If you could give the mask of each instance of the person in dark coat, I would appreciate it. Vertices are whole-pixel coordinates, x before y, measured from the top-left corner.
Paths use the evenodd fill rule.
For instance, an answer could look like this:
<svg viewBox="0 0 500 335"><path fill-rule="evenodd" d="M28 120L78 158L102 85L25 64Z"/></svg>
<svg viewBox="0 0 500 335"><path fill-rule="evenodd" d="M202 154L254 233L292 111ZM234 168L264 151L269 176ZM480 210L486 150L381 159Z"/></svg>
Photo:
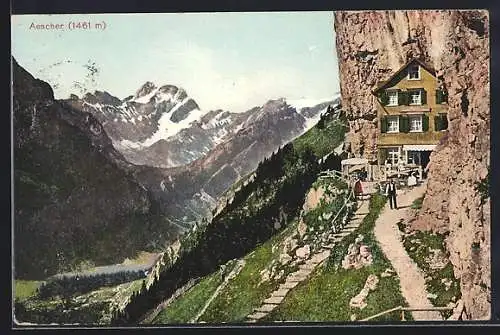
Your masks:
<svg viewBox="0 0 500 335"><path fill-rule="evenodd" d="M397 205L396 192L396 185L393 180L392 177L386 187L386 194L389 198L390 206L391 209L398 209Z"/></svg>
<svg viewBox="0 0 500 335"><path fill-rule="evenodd" d="M359 196L363 195L363 193L361 181L362 180L358 179L357 180L355 183L355 188L354 186L355 193L358 197Z"/></svg>

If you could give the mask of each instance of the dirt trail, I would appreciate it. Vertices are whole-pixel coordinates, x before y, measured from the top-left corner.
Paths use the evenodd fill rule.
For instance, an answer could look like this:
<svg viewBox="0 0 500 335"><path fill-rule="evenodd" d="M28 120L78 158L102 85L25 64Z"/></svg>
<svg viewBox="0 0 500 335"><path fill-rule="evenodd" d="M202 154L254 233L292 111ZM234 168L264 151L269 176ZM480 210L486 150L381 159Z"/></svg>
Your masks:
<svg viewBox="0 0 500 335"><path fill-rule="evenodd" d="M434 307L427 297L428 293L426 289L424 275L412 259L408 255L402 243L401 233L398 228L397 223L402 219L406 219L408 211L413 201L424 194L426 187L425 183L417 187L397 196L398 210L391 210L388 202L376 221L374 230L375 236L379 243L384 253L393 266L400 280L401 289L402 293L410 307L415 308L419 308ZM414 311L412 313L414 320L444 320L439 312L431 311Z"/></svg>

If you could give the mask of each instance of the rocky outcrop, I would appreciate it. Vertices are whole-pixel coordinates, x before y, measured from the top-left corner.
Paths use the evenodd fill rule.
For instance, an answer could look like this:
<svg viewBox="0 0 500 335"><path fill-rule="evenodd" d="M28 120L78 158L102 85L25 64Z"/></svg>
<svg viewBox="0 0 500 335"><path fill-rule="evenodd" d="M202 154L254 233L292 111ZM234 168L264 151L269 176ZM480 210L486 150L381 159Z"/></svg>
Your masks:
<svg viewBox="0 0 500 335"><path fill-rule="evenodd" d="M350 300L349 305L351 308L355 308L364 309L367 305L366 299L371 291L374 291L377 287L378 281L379 283L379 279L376 275L370 274L367 279L363 288L358 294Z"/></svg>
<svg viewBox="0 0 500 335"><path fill-rule="evenodd" d="M335 13L336 38L340 72L342 104L350 120L351 129L347 138L352 154L374 160L376 156L376 126L373 121L376 114L375 98L370 92L377 83L386 79L410 58L417 57L436 69L439 82L447 89L449 98L448 132L431 156L428 185L420 216L413 222L413 228L448 232L447 245L457 278L460 278L465 314L469 319L488 319L490 315L490 214L489 195L484 190L488 185L490 158L489 57L489 39L488 12L479 10L434 10L430 11L344 11ZM483 192L478 186L483 184Z"/></svg>
<svg viewBox="0 0 500 335"><path fill-rule="evenodd" d="M368 246L362 243L364 236L360 234L353 243L349 245L347 253L342 262L342 268L347 270L352 268L355 269L359 269L363 267L371 265L373 261L373 257L371 252Z"/></svg>

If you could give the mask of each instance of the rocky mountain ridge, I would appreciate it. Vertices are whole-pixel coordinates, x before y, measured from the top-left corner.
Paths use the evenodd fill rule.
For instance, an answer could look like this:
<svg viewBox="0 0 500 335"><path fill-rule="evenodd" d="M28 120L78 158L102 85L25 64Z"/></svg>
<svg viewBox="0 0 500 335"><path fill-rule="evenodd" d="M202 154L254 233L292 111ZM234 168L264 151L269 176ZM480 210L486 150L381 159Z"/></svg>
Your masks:
<svg viewBox="0 0 500 335"><path fill-rule="evenodd" d="M134 167L115 149L99 121L91 114L76 110L64 102L54 100L52 88L45 82L34 78L13 59L14 164L15 242L15 278L40 279L61 271L67 271L82 261L91 260L97 264L120 262L126 257L133 257L135 252L148 247L150 243L165 241L176 236L178 232L176 228L163 222L158 210L158 204L147 189L133 177Z"/></svg>
<svg viewBox="0 0 500 335"><path fill-rule="evenodd" d="M117 150L121 152L129 162L140 165L146 165L167 168L186 165L206 155L219 144L228 140L244 127L248 127L259 118L258 113L262 111L263 106L252 108L242 113L234 113L222 110L202 111L194 100L188 96L184 89L171 85L158 86L151 82L146 82L132 95L122 100L104 91L97 91L85 94L81 99L74 95L66 101L77 109L93 114L103 125ZM305 120L297 124L298 130L304 132L315 124L319 118L319 114L332 100L321 101L307 101L311 105L295 108L295 113L289 111L291 115L281 115L285 118L292 117Z"/></svg>
<svg viewBox="0 0 500 335"><path fill-rule="evenodd" d="M203 217L210 217L217 204L218 198L232 185L240 178L253 171L261 160L269 156L279 148L304 132L305 118L296 112L295 108L287 104L284 98L267 102L263 107L251 109L252 113L236 134L225 141L217 145L205 156L194 161L188 165L167 169L157 169L153 167L143 166L139 168L137 176L158 198L161 203L165 204L165 211L169 213L172 222L184 227L189 227ZM314 107L321 112L326 109L329 104L325 103ZM338 104L338 100L333 102Z"/></svg>

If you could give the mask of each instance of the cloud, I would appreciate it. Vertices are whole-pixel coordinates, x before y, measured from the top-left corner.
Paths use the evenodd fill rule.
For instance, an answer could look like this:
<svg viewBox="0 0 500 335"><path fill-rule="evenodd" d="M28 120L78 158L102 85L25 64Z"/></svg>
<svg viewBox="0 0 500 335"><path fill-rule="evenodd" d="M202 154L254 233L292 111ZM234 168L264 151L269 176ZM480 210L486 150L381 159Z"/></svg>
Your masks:
<svg viewBox="0 0 500 335"><path fill-rule="evenodd" d="M308 49L310 52L316 50L317 48L317 46L315 45L311 45L313 46L309 46Z"/></svg>

